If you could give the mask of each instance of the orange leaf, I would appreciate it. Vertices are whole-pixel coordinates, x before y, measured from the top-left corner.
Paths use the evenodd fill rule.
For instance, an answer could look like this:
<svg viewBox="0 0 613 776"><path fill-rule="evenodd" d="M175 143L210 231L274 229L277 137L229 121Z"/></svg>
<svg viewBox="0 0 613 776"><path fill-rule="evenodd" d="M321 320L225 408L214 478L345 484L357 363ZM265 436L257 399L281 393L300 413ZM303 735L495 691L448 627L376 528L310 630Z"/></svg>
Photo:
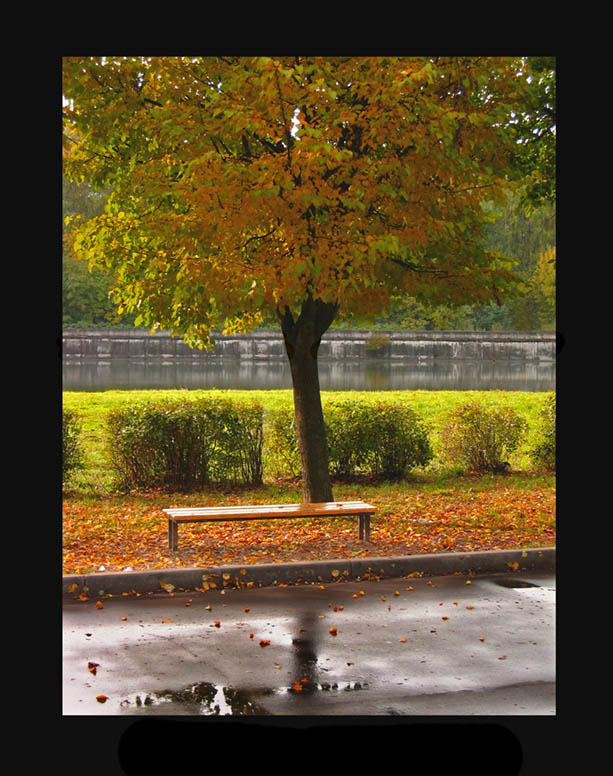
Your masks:
<svg viewBox="0 0 613 776"><path fill-rule="evenodd" d="M98 695L97 697L96 695L96 700L101 703L104 703L108 698L108 696L104 695Z"/></svg>
<svg viewBox="0 0 613 776"><path fill-rule="evenodd" d="M103 608L103 604L99 601L97 601L96 604L96 608L100 609Z"/></svg>
<svg viewBox="0 0 613 776"><path fill-rule="evenodd" d="M264 647L270 644L270 640L260 640L260 642L259 643L261 647Z"/></svg>
<svg viewBox="0 0 613 776"><path fill-rule="evenodd" d="M330 634L335 635L337 635L337 628L335 627L333 627L329 629Z"/></svg>

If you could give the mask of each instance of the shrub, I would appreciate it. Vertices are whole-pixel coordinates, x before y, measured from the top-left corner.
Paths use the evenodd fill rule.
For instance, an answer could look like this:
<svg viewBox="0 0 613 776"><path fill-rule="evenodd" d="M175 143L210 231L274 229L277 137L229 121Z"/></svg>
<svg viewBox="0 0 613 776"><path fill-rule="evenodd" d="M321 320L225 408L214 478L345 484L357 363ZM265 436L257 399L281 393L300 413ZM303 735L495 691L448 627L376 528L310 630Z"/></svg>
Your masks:
<svg viewBox="0 0 613 776"><path fill-rule="evenodd" d="M348 476L361 473L373 474L380 477L398 478L417 466L426 466L434 456L425 426L411 409L403 405L380 402L375 404L332 400L324 403L324 414L329 453L329 468L332 476ZM298 477L300 473L300 461L293 414L289 407L271 413L268 445L270 449L270 459L274 460L277 469Z"/></svg>
<svg viewBox="0 0 613 776"><path fill-rule="evenodd" d="M443 457L452 462L466 466L470 472L495 472L504 471L509 468L509 463L504 459L514 452L527 428L527 422L509 407L488 408L474 401L469 401L459 406L448 415L442 428L442 438L444 449Z"/></svg>
<svg viewBox="0 0 613 776"><path fill-rule="evenodd" d="M367 425L368 431L368 446L370 462L369 469L373 474L389 478L399 478L414 468L427 466L434 457L426 426L412 409L404 405L383 402L371 406L371 418Z"/></svg>
<svg viewBox="0 0 613 776"><path fill-rule="evenodd" d="M530 457L534 464L541 465L550 470L555 470L556 466L556 394L553 393L547 396L539 414L540 420L540 425L538 429L537 443L530 452Z"/></svg>
<svg viewBox="0 0 613 776"><path fill-rule="evenodd" d="M84 461L83 450L80 438L81 430L80 419L74 412L63 410L62 415L62 479L63 483L68 483L73 473L76 471L84 468Z"/></svg>
<svg viewBox="0 0 613 776"><path fill-rule="evenodd" d="M236 405L228 400L204 400L163 403L152 403L111 411L107 417L108 447L117 487L124 489L146 489L159 487L187 491L201 488L212 482L238 481L250 484L260 484L262 476L262 408L260 404Z"/></svg>
<svg viewBox="0 0 613 776"><path fill-rule="evenodd" d="M285 475L296 478L300 476L301 470L301 465L295 426L295 416L293 407L287 406L274 409L267 413L266 424L266 430L264 446L267 465L271 467L277 477Z"/></svg>
<svg viewBox="0 0 613 776"><path fill-rule="evenodd" d="M367 355L374 355L381 354L385 349L389 347L391 343L391 339L389 334L376 332L365 340L365 348Z"/></svg>

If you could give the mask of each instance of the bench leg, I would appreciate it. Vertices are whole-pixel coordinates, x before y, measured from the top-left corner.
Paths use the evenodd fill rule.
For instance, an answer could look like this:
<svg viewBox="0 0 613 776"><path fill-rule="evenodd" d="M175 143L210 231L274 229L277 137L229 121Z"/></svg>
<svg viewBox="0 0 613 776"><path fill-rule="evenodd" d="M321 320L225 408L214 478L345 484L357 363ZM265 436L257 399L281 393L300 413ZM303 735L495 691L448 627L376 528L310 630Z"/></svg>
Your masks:
<svg viewBox="0 0 613 776"><path fill-rule="evenodd" d="M170 519L168 521L168 545L170 551L176 551L178 548L178 525L174 520Z"/></svg>
<svg viewBox="0 0 613 776"><path fill-rule="evenodd" d="M366 514L360 514L359 517L359 539L362 539L366 541L370 541L370 515Z"/></svg>

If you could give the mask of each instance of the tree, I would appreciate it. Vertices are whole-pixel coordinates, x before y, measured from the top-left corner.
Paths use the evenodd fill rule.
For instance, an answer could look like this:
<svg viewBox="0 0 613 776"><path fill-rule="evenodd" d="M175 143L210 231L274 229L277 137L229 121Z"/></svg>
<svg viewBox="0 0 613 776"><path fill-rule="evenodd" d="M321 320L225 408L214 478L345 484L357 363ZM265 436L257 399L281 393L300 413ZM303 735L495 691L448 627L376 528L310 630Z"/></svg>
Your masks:
<svg viewBox="0 0 613 776"><path fill-rule="evenodd" d="M195 347L209 346L211 330L236 331L251 328L263 312L273 313L281 328L292 373L296 423L302 464L304 501L332 500L316 358L322 335L339 315L368 316L386 307L391 293L405 293L424 301L449 305L500 300L515 280L504 256L484 248L482 201L501 201L510 158L509 116L520 109L526 86L521 58L483 57L67 57L63 64L65 172L72 181L113 187L104 213L77 229L73 250L94 265L108 268L117 280L114 297L118 307L137 314L135 324L169 328Z"/></svg>

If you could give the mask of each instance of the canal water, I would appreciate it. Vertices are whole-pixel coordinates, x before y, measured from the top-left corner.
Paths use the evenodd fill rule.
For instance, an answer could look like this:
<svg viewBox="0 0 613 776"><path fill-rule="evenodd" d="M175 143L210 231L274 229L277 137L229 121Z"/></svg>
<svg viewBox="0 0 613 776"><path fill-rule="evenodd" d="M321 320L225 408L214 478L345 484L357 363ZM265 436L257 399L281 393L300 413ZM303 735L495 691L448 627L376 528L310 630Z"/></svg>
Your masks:
<svg viewBox="0 0 613 776"><path fill-rule="evenodd" d="M556 386L555 361L443 359L421 359L377 360L353 359L336 360L318 359L321 390L475 390L552 391ZM63 363L62 374L64 391L94 391L140 389L291 389L291 376L287 360L274 359L253 361L239 358L175 359L171 360L85 358Z"/></svg>

